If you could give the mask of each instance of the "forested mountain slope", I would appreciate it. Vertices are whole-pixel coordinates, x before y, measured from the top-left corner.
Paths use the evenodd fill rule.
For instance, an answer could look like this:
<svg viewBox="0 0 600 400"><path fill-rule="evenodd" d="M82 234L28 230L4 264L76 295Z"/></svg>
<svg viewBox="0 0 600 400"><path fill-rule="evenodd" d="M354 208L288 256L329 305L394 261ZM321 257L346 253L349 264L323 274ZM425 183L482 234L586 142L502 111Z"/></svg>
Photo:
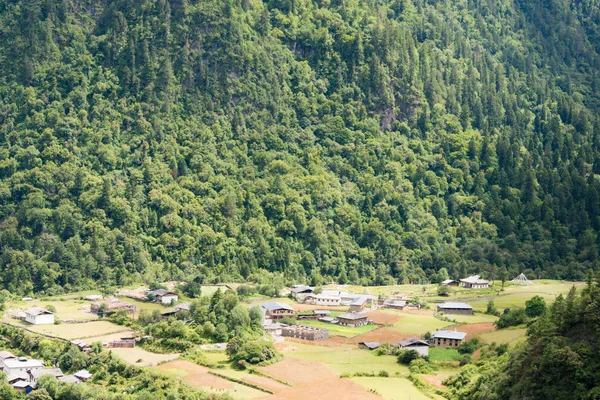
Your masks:
<svg viewBox="0 0 600 400"><path fill-rule="evenodd" d="M261 268L318 284L323 278L370 284L440 279L436 272L445 267L453 277L476 271L493 278L505 268L540 277L578 279L597 262L600 222L600 158L598 1L476 0L447 1L397 0L173 0L101 1L1 0L0 9L0 285L16 293L43 291L50 293L94 286L201 276L212 281L255 279Z"/></svg>

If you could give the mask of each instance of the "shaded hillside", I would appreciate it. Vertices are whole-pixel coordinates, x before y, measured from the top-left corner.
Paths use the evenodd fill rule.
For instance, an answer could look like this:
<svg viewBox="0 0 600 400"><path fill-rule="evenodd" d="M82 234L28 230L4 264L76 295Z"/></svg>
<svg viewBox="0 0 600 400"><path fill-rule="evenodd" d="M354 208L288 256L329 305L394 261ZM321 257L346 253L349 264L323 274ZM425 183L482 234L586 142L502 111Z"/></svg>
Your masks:
<svg viewBox="0 0 600 400"><path fill-rule="evenodd" d="M492 278L524 270L531 277L582 279L584 270L596 268L600 223L600 124L595 112L598 99L598 44L592 3L491 0L484 2L317 0L98 1L15 1L0 2L0 285L14 292L44 291L50 293L93 286L196 277L212 281L264 279L264 271L283 272L288 280L306 279L318 285L323 279L372 284L440 279L442 267L454 277L475 271Z"/></svg>

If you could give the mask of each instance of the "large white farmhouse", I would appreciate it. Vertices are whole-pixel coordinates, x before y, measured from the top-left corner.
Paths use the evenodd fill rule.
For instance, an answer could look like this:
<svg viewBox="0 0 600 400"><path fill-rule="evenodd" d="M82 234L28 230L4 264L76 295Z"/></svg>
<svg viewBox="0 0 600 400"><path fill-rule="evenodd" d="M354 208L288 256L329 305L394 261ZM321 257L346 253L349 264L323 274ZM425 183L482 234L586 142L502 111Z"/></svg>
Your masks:
<svg viewBox="0 0 600 400"><path fill-rule="evenodd" d="M55 318L53 313L45 309L38 307L33 307L25 312L25 320L30 323L34 325L50 324L54 324Z"/></svg>

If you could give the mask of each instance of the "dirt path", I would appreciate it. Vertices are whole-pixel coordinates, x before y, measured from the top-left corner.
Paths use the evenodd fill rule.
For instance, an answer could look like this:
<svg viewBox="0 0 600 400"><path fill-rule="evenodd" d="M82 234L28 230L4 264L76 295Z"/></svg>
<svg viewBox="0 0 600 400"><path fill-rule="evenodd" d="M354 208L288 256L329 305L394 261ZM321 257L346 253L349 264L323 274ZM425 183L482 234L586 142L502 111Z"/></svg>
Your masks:
<svg viewBox="0 0 600 400"><path fill-rule="evenodd" d="M314 361L289 358L284 358L283 360L270 366L260 368L261 371L293 385L282 390L275 391L275 395L260 398L266 400L294 400L321 399L325 398L332 399L357 400L381 400L381 398L369 392L361 386L348 379L340 379L336 373L323 363Z"/></svg>

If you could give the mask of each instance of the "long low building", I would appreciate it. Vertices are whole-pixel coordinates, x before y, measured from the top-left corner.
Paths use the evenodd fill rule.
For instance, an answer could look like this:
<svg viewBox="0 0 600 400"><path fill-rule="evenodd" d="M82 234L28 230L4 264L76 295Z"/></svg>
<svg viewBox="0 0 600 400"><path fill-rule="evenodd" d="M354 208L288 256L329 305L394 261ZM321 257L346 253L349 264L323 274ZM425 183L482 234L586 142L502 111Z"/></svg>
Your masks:
<svg viewBox="0 0 600 400"><path fill-rule="evenodd" d="M472 306L465 303L459 302L446 302L438 305L437 308L438 312L442 312L446 314L453 314L472 315L473 311Z"/></svg>
<svg viewBox="0 0 600 400"><path fill-rule="evenodd" d="M465 288L477 289L482 288L489 288L489 281L482 279L481 279L479 275L474 275L460 280L460 285Z"/></svg>

